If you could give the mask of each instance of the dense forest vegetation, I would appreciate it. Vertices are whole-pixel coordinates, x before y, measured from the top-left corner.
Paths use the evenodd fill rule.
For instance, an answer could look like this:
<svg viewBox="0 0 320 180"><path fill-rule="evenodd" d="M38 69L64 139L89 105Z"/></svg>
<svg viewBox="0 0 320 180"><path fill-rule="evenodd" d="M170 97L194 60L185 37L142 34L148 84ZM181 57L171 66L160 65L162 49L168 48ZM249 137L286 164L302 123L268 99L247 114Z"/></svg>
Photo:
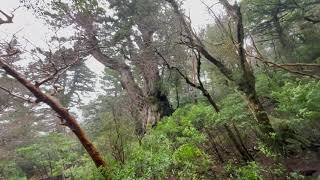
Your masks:
<svg viewBox="0 0 320 180"><path fill-rule="evenodd" d="M237 179L244 180L281 179L320 179L320 0L243 0L239 1L217 0L208 1L194 0L205 7L211 22L204 28L194 27L190 17L183 7L184 0L20 0L19 10L30 12L55 34L46 40L47 46L33 44L31 48L16 36L0 39L0 179L9 180L32 179L36 180L55 179L95 180L104 179ZM15 23L15 13L7 9L0 9L0 29ZM99 75L88 67L88 62L105 66L103 75Z"/></svg>

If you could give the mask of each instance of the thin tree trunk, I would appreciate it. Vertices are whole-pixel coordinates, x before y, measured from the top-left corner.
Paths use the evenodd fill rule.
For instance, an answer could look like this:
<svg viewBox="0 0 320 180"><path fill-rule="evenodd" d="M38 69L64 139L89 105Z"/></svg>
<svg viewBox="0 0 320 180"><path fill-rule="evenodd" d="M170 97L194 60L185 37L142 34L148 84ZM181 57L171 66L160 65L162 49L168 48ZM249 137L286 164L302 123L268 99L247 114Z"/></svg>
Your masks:
<svg viewBox="0 0 320 180"><path fill-rule="evenodd" d="M179 96L178 85L176 81L175 86L175 91L177 104L176 109L180 107L180 97Z"/></svg>
<svg viewBox="0 0 320 180"><path fill-rule="evenodd" d="M236 136L235 135L232 131L228 125L224 124L224 128L225 128L229 137L235 146L237 150L241 155L244 161L252 161L254 160L251 155L249 155L246 151L242 149L241 145L237 140Z"/></svg>
<svg viewBox="0 0 320 180"><path fill-rule="evenodd" d="M254 160L254 158L249 152L242 139L241 134L235 124L236 123L232 123L235 131L236 133L236 137L238 137L238 139L240 143L240 144L245 152L248 156L249 158L250 156L250 159Z"/></svg>
<svg viewBox="0 0 320 180"><path fill-rule="evenodd" d="M209 141L211 145L211 146L214 150L216 154L218 157L219 160L223 165L224 161L224 160L222 156L217 147L217 145L214 139L214 138L211 133L210 130L209 130L205 128L205 130L208 135L210 139Z"/></svg>
<svg viewBox="0 0 320 180"><path fill-rule="evenodd" d="M49 152L48 151L49 164L51 177L53 177L53 173L52 160Z"/></svg>

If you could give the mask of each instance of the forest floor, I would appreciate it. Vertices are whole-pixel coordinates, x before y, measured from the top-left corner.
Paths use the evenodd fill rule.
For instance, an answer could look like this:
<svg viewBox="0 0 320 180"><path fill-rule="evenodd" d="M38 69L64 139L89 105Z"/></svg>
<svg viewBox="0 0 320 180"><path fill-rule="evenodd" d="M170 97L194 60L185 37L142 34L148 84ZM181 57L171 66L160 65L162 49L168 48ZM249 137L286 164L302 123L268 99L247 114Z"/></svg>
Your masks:
<svg viewBox="0 0 320 180"><path fill-rule="evenodd" d="M320 176L320 148L318 148L318 152L307 151L302 154L291 156L285 160L284 164L285 164L289 171L296 172L298 172L303 175L308 177L312 176L315 177Z"/></svg>

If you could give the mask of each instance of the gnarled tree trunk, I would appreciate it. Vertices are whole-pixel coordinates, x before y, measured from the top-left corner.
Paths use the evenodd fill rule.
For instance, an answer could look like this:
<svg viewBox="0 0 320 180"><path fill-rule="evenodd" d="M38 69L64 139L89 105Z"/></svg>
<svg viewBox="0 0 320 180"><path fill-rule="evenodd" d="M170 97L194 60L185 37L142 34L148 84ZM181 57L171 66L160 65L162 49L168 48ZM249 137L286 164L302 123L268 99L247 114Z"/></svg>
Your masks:
<svg viewBox="0 0 320 180"><path fill-rule="evenodd" d="M161 117L168 115L172 113L172 109L170 105L169 101L165 93L161 89L161 80L159 71L158 66L158 60L152 46L152 32L143 32L143 42L141 46L141 52L138 56L139 59L134 63L139 69L144 81L144 85L143 88L139 87L131 71L130 66L125 63L124 60L111 58L104 54L101 50L97 45L99 43L95 36L88 32L93 32L88 30L87 32L91 48L90 52L93 57L107 67L116 71L119 73L120 77L121 84L131 101L135 106L138 113L137 117L140 128L138 128L138 133L141 135L145 133L148 126L154 126Z"/></svg>
<svg viewBox="0 0 320 180"><path fill-rule="evenodd" d="M159 56L155 53L153 45L153 39L154 31L147 28L146 25L142 27L138 26L139 30L142 34L142 42L139 46L141 53L137 56L139 56L139 60L136 64L141 72L144 80L144 84L143 93L145 97L146 105L143 113L144 113L146 117L144 120L144 125L146 129L148 126L152 126L156 125L157 121L164 116L170 115L173 111L171 107L168 99L166 95L162 90L161 83L161 79L159 69Z"/></svg>

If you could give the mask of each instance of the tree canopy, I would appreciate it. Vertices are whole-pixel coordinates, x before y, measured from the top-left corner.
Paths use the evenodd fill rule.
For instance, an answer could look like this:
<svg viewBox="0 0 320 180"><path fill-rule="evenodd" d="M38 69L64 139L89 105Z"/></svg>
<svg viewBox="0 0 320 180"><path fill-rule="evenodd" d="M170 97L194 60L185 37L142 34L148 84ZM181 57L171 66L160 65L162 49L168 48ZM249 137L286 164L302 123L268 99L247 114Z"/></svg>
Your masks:
<svg viewBox="0 0 320 180"><path fill-rule="evenodd" d="M211 19L205 27L195 27L184 5L184 0L46 0L42 1L19 1L19 7L11 12L7 9L0 9L0 29L15 24L16 12L29 12L51 32L44 40L46 46L32 43L32 39L19 36L19 30L11 37L0 38L0 179L164 179L243 179L247 180L274 179L300 179L319 178L320 122L320 2L316 0L247 0L235 1L221 0L196 2L205 8ZM103 66L103 72L99 71L98 66ZM39 32L33 32L34 37Z"/></svg>

